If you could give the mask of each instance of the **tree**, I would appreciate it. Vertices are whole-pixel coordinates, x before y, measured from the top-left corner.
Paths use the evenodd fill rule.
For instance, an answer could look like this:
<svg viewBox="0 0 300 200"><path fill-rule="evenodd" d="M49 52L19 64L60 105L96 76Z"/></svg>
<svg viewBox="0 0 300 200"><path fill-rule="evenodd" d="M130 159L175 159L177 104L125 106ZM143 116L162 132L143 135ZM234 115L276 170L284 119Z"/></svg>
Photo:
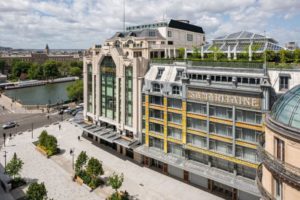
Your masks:
<svg viewBox="0 0 300 200"><path fill-rule="evenodd" d="M81 152L78 157L75 164L75 173L78 174L82 169L86 163L88 159L88 157L85 151L81 151Z"/></svg>
<svg viewBox="0 0 300 200"><path fill-rule="evenodd" d="M275 52L270 50L267 50L265 51L266 57L267 62L274 62L276 57L276 53Z"/></svg>
<svg viewBox="0 0 300 200"><path fill-rule="evenodd" d="M104 172L102 167L102 163L97 159L92 157L88 162L86 170L87 172L91 177L95 179L98 175L102 175Z"/></svg>
<svg viewBox="0 0 300 200"><path fill-rule="evenodd" d="M194 46L193 49L192 57L195 58L199 58L199 48L198 48Z"/></svg>
<svg viewBox="0 0 300 200"><path fill-rule="evenodd" d="M54 78L59 76L60 75L58 70L60 63L56 62L52 60L48 60L50 61L46 61L43 65L43 69L45 78Z"/></svg>
<svg viewBox="0 0 300 200"><path fill-rule="evenodd" d="M46 146L45 146L48 152L48 155L52 155L56 153L57 151L57 139L52 135L48 135L46 142Z"/></svg>
<svg viewBox="0 0 300 200"><path fill-rule="evenodd" d="M18 60L14 60L12 63L12 73L13 77L18 78L20 77L22 73L23 73L27 74L32 64L31 63Z"/></svg>
<svg viewBox="0 0 300 200"><path fill-rule="evenodd" d="M39 137L38 138L38 144L42 146L46 147L46 145L48 134L46 130L43 130Z"/></svg>
<svg viewBox="0 0 300 200"><path fill-rule="evenodd" d="M279 51L280 62L282 63L286 63L287 61L287 51L283 49Z"/></svg>
<svg viewBox="0 0 300 200"><path fill-rule="evenodd" d="M113 175L111 175L108 179L108 184L116 191L114 192L118 194L118 189L121 187L124 180L124 176L123 173L120 175L116 175L118 174L113 173Z"/></svg>
<svg viewBox="0 0 300 200"><path fill-rule="evenodd" d="M72 76L82 77L83 73L82 69L78 67L71 67L69 70L69 74Z"/></svg>
<svg viewBox="0 0 300 200"><path fill-rule="evenodd" d="M43 200L47 198L47 191L45 186L44 183L31 183L26 193L26 199L29 200Z"/></svg>
<svg viewBox="0 0 300 200"><path fill-rule="evenodd" d="M83 62L81 61L71 61L70 66L71 68L76 67L81 68L79 69L83 69Z"/></svg>
<svg viewBox="0 0 300 200"><path fill-rule="evenodd" d="M5 60L0 59L0 73L3 73L4 71L5 65L5 63L6 65Z"/></svg>
<svg viewBox="0 0 300 200"><path fill-rule="evenodd" d="M179 48L178 51L179 52L178 57L180 58L184 58L185 52L185 48Z"/></svg>
<svg viewBox="0 0 300 200"><path fill-rule="evenodd" d="M6 166L5 170L7 174L15 179L16 176L19 176L19 172L20 172L24 163L23 162L20 158L18 158L16 153L14 153L13 157L10 161Z"/></svg>
<svg viewBox="0 0 300 200"><path fill-rule="evenodd" d="M299 63L300 61L300 49L296 49L294 52L294 62Z"/></svg>
<svg viewBox="0 0 300 200"><path fill-rule="evenodd" d="M67 91L69 99L77 101L81 101L83 98L83 81L81 80L76 80L73 84L67 87Z"/></svg>

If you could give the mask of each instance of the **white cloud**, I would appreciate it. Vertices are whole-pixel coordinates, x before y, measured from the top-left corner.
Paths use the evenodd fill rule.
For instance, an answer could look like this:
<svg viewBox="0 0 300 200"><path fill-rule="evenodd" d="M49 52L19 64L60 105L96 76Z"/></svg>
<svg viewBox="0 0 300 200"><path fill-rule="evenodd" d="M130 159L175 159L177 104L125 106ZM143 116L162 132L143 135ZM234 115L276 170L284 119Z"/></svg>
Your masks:
<svg viewBox="0 0 300 200"><path fill-rule="evenodd" d="M123 10L123 0L44 0L0 0L0 46L9 46L17 48L43 48L45 43L49 43L50 47L55 48L87 48L95 43L101 43L116 32L122 30ZM300 15L296 12L300 7L300 2L297 0L233 0L226 2L223 0L166 0L162 1L158 0L126 0L126 17L127 25L149 23L161 20L166 13L168 18L181 19L188 19L192 23L203 27L206 33L206 37L210 39L221 35L230 33L241 30L247 30L261 33L265 30L275 34L277 29L281 34L276 34L272 37L279 37L279 41L286 42L290 40L300 41L299 36L295 28L284 34L284 27L276 27L272 25L275 21L273 18L284 21L284 24L289 24L290 20L293 20Z"/></svg>

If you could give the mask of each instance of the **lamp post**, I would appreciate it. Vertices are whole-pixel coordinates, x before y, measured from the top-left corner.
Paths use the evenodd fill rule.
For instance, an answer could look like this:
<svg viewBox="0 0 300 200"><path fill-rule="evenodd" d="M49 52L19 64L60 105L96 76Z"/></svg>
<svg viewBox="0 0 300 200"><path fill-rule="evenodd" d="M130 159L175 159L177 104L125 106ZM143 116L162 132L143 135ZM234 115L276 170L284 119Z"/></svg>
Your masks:
<svg viewBox="0 0 300 200"><path fill-rule="evenodd" d="M72 157L72 168L74 171L74 152L75 148L71 148L70 150L70 154Z"/></svg>
<svg viewBox="0 0 300 200"><path fill-rule="evenodd" d="M3 133L4 144L4 148L5 146L6 134L7 133Z"/></svg>
<svg viewBox="0 0 300 200"><path fill-rule="evenodd" d="M6 174L6 160L7 154L6 156L7 152L8 151L4 151L4 166L5 168L4 169Z"/></svg>
<svg viewBox="0 0 300 200"><path fill-rule="evenodd" d="M31 125L32 130L31 128L31 134L33 140L33 122Z"/></svg>

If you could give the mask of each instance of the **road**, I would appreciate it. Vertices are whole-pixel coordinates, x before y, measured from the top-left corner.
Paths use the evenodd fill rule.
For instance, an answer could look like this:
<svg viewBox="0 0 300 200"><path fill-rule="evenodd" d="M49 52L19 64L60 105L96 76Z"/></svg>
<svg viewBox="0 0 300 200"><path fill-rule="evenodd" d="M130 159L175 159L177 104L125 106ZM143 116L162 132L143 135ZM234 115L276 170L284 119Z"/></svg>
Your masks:
<svg viewBox="0 0 300 200"><path fill-rule="evenodd" d="M4 132L8 138L10 134L15 134L19 132L23 132L29 130L31 130L33 125L33 129L37 128L57 122L62 120L62 116L57 114L58 113L52 113L48 114L49 116L49 120L47 117L47 114L43 113L34 113L22 114L12 113L8 111L4 113L1 109L0 114L0 126L1 124L0 131L0 149L3 144L3 134ZM4 129L3 130L2 125L8 122L13 121L17 122L19 126L12 128L8 129ZM64 114L63 119L70 118L70 115L66 114Z"/></svg>

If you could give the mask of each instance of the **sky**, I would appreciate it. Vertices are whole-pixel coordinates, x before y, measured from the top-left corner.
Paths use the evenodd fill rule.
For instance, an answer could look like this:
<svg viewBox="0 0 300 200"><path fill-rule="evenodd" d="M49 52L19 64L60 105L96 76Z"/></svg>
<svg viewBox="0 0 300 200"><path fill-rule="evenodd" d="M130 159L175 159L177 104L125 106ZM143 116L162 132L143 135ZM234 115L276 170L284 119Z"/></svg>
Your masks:
<svg viewBox="0 0 300 200"><path fill-rule="evenodd" d="M101 44L108 38L118 31L122 31L123 27L123 0L0 0L0 46L4 46L16 48L34 48L41 49L45 47L46 43L49 44L50 49L72 49L76 48L83 49L89 48L95 44ZM126 0L126 26L157 22L166 19L187 19L193 24L200 26L204 29L208 41L216 37L225 35L243 30L252 32L262 34L266 31L267 36L272 37L282 45L290 41L296 41L300 46L300 0L187 0Z"/></svg>

